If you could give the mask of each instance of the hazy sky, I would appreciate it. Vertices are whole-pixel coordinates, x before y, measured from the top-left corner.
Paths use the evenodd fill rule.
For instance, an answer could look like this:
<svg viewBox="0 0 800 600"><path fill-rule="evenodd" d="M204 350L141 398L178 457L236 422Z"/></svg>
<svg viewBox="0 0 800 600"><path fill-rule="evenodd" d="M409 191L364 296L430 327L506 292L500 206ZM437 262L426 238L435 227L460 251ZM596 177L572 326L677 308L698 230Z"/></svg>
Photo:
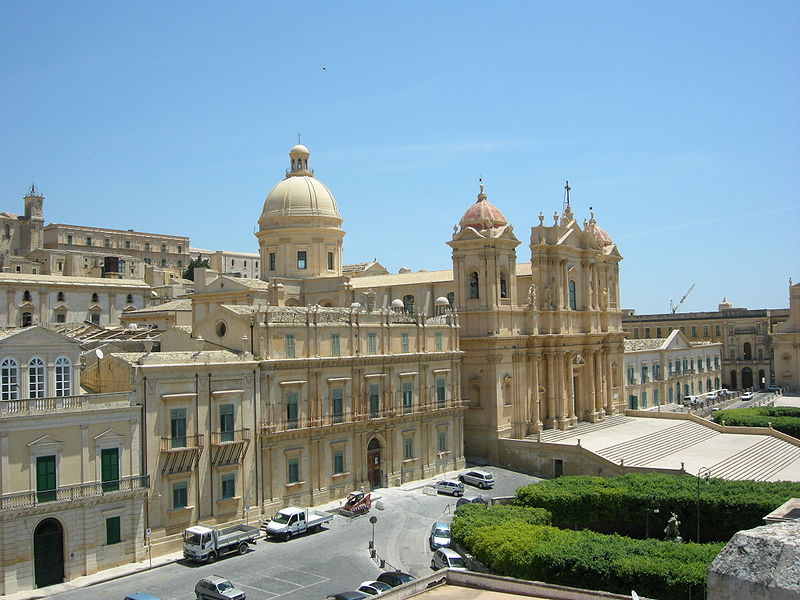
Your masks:
<svg viewBox="0 0 800 600"><path fill-rule="evenodd" d="M724 296L737 307L788 307L787 278L800 276L800 1L641 2L180 2L45 2L4 0L0 8L0 210L22 212L22 197L33 179L45 198L45 221L188 235L194 247L257 252L254 229L267 193L283 177L289 149L302 131L316 174L334 193L344 220L345 263L377 259L392 271L449 268L452 227L475 199L482 176L490 199L516 228L519 261L529 261L530 227L562 205L564 180L570 180L574 213L582 220L593 206L598 223L619 243L622 304L641 312L665 312L695 282L683 310L714 310Z"/></svg>

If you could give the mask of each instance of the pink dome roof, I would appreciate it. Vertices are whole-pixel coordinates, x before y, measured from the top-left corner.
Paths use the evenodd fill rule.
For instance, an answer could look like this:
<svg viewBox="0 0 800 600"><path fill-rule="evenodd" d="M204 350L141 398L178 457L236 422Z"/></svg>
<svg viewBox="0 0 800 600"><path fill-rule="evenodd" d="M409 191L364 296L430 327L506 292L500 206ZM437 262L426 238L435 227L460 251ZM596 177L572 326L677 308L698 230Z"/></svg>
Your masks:
<svg viewBox="0 0 800 600"><path fill-rule="evenodd" d="M464 214L459 222L461 229L468 227L472 227L478 230L483 230L497 227L509 224L502 212L488 201L481 184L481 190L475 203L470 206Z"/></svg>
<svg viewBox="0 0 800 600"><path fill-rule="evenodd" d="M599 242L601 246L607 246L613 244L613 241L609 234L603 229L595 224L594 227L594 235L595 239Z"/></svg>

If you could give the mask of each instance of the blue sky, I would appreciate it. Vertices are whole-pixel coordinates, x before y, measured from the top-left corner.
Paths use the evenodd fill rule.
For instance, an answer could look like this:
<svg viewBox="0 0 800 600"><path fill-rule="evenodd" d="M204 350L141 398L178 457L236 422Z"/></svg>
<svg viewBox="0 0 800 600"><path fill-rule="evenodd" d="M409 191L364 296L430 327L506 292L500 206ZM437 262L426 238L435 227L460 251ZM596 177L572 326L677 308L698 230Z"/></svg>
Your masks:
<svg viewBox="0 0 800 600"><path fill-rule="evenodd" d="M540 210L549 215L562 205L564 179L571 181L573 209L582 221L590 207L621 249L621 303L640 312L665 312L695 282L684 310L714 310L724 296L737 307L788 307L787 279L800 280L800 2L273 2L5 2L0 4L0 210L20 212L25 191L33 179L44 195L46 221L190 235L193 247L257 252L254 230L266 194L283 176L289 150L301 131L318 178L334 192L345 223L345 263L377 258L391 270L450 268L449 240L453 226L476 197L478 177L483 177L489 198L516 228L519 260L529 260L528 240Z"/></svg>

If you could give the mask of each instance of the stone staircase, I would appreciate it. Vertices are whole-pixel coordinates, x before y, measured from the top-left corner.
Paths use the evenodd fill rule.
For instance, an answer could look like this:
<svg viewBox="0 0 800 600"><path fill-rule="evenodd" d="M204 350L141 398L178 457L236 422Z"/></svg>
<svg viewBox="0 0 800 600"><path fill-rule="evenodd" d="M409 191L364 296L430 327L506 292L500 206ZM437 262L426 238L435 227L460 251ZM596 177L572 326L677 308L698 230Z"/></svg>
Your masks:
<svg viewBox="0 0 800 600"><path fill-rule="evenodd" d="M582 434L589 433L636 420L634 418L623 415L611 415L606 417L602 420L594 423L586 422L580 422L573 428L566 430L550 429L542 431L540 435L540 441L549 443L556 442L566 439L578 437ZM538 439L535 434L527 437L529 439Z"/></svg>
<svg viewBox="0 0 800 600"><path fill-rule="evenodd" d="M597 454L615 463L619 463L621 458L626 466L643 466L721 434L713 429L691 421L685 421L675 426L599 450Z"/></svg>
<svg viewBox="0 0 800 600"><path fill-rule="evenodd" d="M767 438L710 467L711 476L720 478L741 480L746 479L765 480L800 458L800 447L791 444L777 438Z"/></svg>

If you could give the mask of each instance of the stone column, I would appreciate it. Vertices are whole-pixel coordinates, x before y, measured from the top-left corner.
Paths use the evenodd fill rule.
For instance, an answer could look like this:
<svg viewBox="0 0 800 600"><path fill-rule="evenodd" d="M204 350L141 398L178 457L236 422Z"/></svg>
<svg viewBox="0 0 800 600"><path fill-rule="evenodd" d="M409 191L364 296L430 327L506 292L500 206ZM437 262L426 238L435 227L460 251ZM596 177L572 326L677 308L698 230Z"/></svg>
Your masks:
<svg viewBox="0 0 800 600"><path fill-rule="evenodd" d="M528 426L528 433L535 433L542 430L542 424L540 412L539 383L539 366L542 355L538 353L530 353L527 355L529 363L529 369L530 397L530 401L527 418Z"/></svg>
<svg viewBox="0 0 800 600"><path fill-rule="evenodd" d="M605 415L603 385L603 350L596 350L593 354L594 371L593 376L595 381L594 385L595 393L595 410L598 416L598 419L602 419Z"/></svg>
<svg viewBox="0 0 800 600"><path fill-rule="evenodd" d="M597 394L595 382L595 350L586 351L585 379L587 386L587 401L586 410L589 422L597 422L597 405L596 396Z"/></svg>
<svg viewBox="0 0 800 600"><path fill-rule="evenodd" d="M81 478L80 483L87 483L89 457L88 427L86 424L81 424L81 439L82 443L81 458ZM90 481L95 481L96 477L92 476Z"/></svg>
<svg viewBox="0 0 800 600"><path fill-rule="evenodd" d="M548 415L545 424L553 428L557 426L556 403L556 383L554 375L554 369L555 355L551 352L545 353L545 358L547 365L547 381L546 390L548 406Z"/></svg>
<svg viewBox="0 0 800 600"><path fill-rule="evenodd" d="M0 496L6 493L10 490L8 481L9 473L8 448L8 441L7 432L0 432Z"/></svg>
<svg viewBox="0 0 800 600"><path fill-rule="evenodd" d="M572 352L567 352L565 359L565 367L564 372L567 379L566 382L567 398L567 414L571 425L577 421L576 412L576 407L579 403L579 398L576 397L576 392L574 384L574 376L573 361L576 354Z"/></svg>
<svg viewBox="0 0 800 600"><path fill-rule="evenodd" d="M567 418L566 409L566 394L564 376L565 376L564 365L565 352L555 352L556 394L556 420L560 429L565 429Z"/></svg>

